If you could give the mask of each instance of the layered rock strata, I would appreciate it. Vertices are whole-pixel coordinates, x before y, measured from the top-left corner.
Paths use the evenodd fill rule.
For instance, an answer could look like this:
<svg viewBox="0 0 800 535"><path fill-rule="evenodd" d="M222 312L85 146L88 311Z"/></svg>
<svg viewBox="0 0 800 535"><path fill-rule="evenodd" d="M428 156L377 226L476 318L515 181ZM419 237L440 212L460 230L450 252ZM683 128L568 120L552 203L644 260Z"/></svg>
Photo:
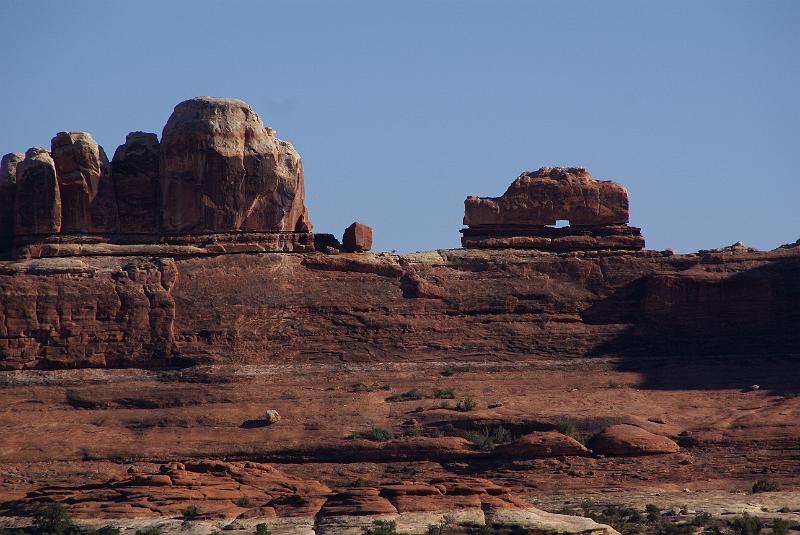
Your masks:
<svg viewBox="0 0 800 535"><path fill-rule="evenodd" d="M31 149L22 159L17 152L3 156L0 190L0 249L6 251L13 244L12 256L20 258L79 255L142 254L134 245L172 244L181 245L199 235L198 242L221 244L224 252L305 251L313 248L314 241L304 199L304 176L301 158L289 142L278 139L246 103L233 99L200 97L177 104L163 131L161 143L155 133L131 132L109 162L103 149L87 132L61 132L52 139L51 150ZM215 254L221 250L202 246L184 254Z"/></svg>
<svg viewBox="0 0 800 535"><path fill-rule="evenodd" d="M430 526L439 526L446 520L454 530L460 525L510 527L527 532L551 532L616 535L616 530L587 518L547 513L533 507L504 488L484 479L455 476L427 481L396 481L374 486L331 488L319 482L289 476L270 465L253 462L226 462L214 460L163 463L154 471L131 466L126 477L101 484L45 487L31 492L20 501L3 503L6 513L34 509L53 502L65 503L71 514L78 519L102 519L106 525L154 525L171 528L163 519L181 516L190 504L199 512L190 520L194 532L209 532L217 528L236 533L246 530L251 534L256 525L263 523L274 533L339 534L359 534L376 520L393 520L401 533L423 533Z"/></svg>
<svg viewBox="0 0 800 535"><path fill-rule="evenodd" d="M553 251L588 250L640 250L645 245L639 228L629 227L628 196L626 189L616 182L594 180L585 168L544 167L534 172L525 172L518 177L501 197L489 198L470 196L465 201L464 224L469 226L463 230L462 245L466 247L491 248L517 248ZM558 221L568 221L569 227L553 228Z"/></svg>
<svg viewBox="0 0 800 535"><path fill-rule="evenodd" d="M256 363L392 361L465 359L522 361L544 355L562 358L598 355L685 355L795 352L800 345L800 276L800 246L765 252L727 251L679 256L651 251L547 253L537 251L470 249L398 255L365 253L251 254L170 257L170 247L153 245L165 256L59 258L0 263L0 366L5 369L83 367L154 367L184 363Z"/></svg>

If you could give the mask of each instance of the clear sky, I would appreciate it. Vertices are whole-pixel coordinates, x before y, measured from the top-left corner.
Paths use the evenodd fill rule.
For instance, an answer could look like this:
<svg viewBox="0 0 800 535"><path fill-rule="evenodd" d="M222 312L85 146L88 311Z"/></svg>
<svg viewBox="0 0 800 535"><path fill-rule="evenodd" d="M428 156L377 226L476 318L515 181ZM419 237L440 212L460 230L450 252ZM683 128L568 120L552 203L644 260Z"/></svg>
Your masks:
<svg viewBox="0 0 800 535"><path fill-rule="evenodd" d="M742 242L765 249L800 239L800 1L468 1L170 1L66 1L0 0L0 152L48 145L55 133L64 130L90 131L110 156L131 130L160 132L175 104L198 95L230 96L247 100L278 136L293 143L304 159L308 208L316 230L339 235L354 219L373 225L376 250L410 251L457 247L466 195L499 196L520 172L546 165L583 165L597 178L618 180L629 187L632 225L641 226L649 248L672 248L685 252Z"/></svg>

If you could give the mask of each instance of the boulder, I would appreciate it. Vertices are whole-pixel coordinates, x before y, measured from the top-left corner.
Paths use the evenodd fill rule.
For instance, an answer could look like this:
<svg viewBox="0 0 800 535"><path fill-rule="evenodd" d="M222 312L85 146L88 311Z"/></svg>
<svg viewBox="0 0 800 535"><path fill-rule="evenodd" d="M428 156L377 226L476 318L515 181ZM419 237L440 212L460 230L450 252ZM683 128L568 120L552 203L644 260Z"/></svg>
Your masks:
<svg viewBox="0 0 800 535"><path fill-rule="evenodd" d="M264 419L267 425L271 425L281 420L281 417L277 410L271 409L265 412Z"/></svg>
<svg viewBox="0 0 800 535"><path fill-rule="evenodd" d="M636 426L628 424L618 424L607 427L591 440L589 446L597 453L614 456L626 456L671 453L679 451L679 445L665 436L655 434Z"/></svg>
<svg viewBox="0 0 800 535"><path fill-rule="evenodd" d="M594 180L585 168L542 167L537 171L523 173L516 179L502 196L497 198L469 196L465 201L464 224L472 226L489 225L554 225L557 220L568 220L570 225L585 226L625 225L629 219L627 190L622 185L611 181Z"/></svg>
<svg viewBox="0 0 800 535"><path fill-rule="evenodd" d="M342 243L344 248L348 251L353 252L362 252L369 251L372 246L372 229L368 225L356 222L353 222L344 232Z"/></svg>
<svg viewBox="0 0 800 535"><path fill-rule="evenodd" d="M518 459L540 458L560 456L577 456L586 455L591 452L578 441L570 437L555 431L535 432L527 434L508 444L500 446L493 451L499 457L504 457Z"/></svg>
<svg viewBox="0 0 800 535"><path fill-rule="evenodd" d="M222 232L243 230L256 231L309 231L311 227L304 203L304 177L301 159L290 143L278 139L272 129L266 128L256 113L245 103L237 99L198 97L178 104L164 128L160 148L160 182L164 230L171 232Z"/></svg>
<svg viewBox="0 0 800 535"><path fill-rule="evenodd" d="M62 233L111 232L116 231L116 213L115 194L111 178L111 169L105 153L88 132L60 132L51 140L51 154L56 167L61 197L62 213Z"/></svg>
<svg viewBox="0 0 800 535"><path fill-rule="evenodd" d="M61 229L61 201L55 164L48 151L42 148L31 148L26 152L24 160L16 166L16 185L14 223L14 235L59 233Z"/></svg>
<svg viewBox="0 0 800 535"><path fill-rule="evenodd" d="M120 233L157 233L160 228L161 211L160 207L159 172L160 158L158 137L155 133L132 132L127 135L125 143L119 146L115 152L111 164L117 203Z"/></svg>
<svg viewBox="0 0 800 535"><path fill-rule="evenodd" d="M24 159L24 153L10 153L3 156L0 162L0 243L6 242L13 234L14 220L14 208L16 188L16 170L18 163Z"/></svg>

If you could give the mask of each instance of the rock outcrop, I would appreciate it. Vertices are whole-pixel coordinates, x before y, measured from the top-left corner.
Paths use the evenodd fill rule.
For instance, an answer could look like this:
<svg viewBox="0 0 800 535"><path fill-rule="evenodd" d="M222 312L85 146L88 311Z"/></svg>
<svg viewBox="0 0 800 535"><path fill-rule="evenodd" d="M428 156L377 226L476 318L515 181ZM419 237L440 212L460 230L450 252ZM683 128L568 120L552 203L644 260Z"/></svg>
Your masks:
<svg viewBox="0 0 800 535"><path fill-rule="evenodd" d="M9 239L13 236L14 230L15 199L16 191L16 170L18 163L24 159L24 153L10 153L3 156L0 162L0 247L7 247Z"/></svg>
<svg viewBox="0 0 800 535"><path fill-rule="evenodd" d="M498 447L494 452L502 458L521 459L528 459L559 456L578 456L587 455L591 452L582 444L573 438L554 431L547 432L533 432L525 435L508 444Z"/></svg>
<svg viewBox="0 0 800 535"><path fill-rule="evenodd" d="M112 161L113 178L116 195L120 233L158 233L161 227L160 178L159 168L160 162L159 142L156 133L132 132L127 135L125 143L116 149Z"/></svg>
<svg viewBox="0 0 800 535"><path fill-rule="evenodd" d="M124 254L141 255L150 246L171 245L173 255L183 248L183 254L215 254L231 252L296 252L314 250L314 238L304 202L304 176L301 158L289 142L278 139L246 103L233 99L200 97L180 103L166 124L161 144L155 134L133 131L117 149L110 164L102 147L87 132L60 132L51 140L51 150L38 149L22 167L27 175L40 177L18 186L10 177L21 174L15 169L22 155L10 154L3 158L0 188L0 254L21 258Z"/></svg>
<svg viewBox="0 0 800 535"><path fill-rule="evenodd" d="M31 148L26 152L24 160L16 166L16 191L14 211L14 235L50 234L61 232L61 202L58 179L55 164L48 151L42 148Z"/></svg>
<svg viewBox="0 0 800 535"><path fill-rule="evenodd" d="M292 145L275 137L274 131L265 127L258 115L245 103L237 99L199 97L178 104L164 128L160 149L161 188L164 229L169 232L217 232L247 230L288 231L308 231L310 227L304 201L304 181L302 161Z"/></svg>
<svg viewBox="0 0 800 535"><path fill-rule="evenodd" d="M607 455L624 456L675 453L680 449L677 443L664 436L655 434L636 426L628 424L617 424L606 428L592 438L590 445L595 452Z"/></svg>
<svg viewBox="0 0 800 535"><path fill-rule="evenodd" d="M638 228L628 226L628 194L623 186L612 181L594 180L585 168L542 167L537 171L522 173L501 197L489 198L471 196L466 199L464 222L469 228L463 230L462 244L466 247L497 248L520 248L559 251L586 250L636 250L644 248L644 241ZM554 228L550 226L565 220L569 223L568 227Z"/></svg>
<svg viewBox="0 0 800 535"><path fill-rule="evenodd" d="M362 252L369 251L372 247L372 229L367 225L358 222L354 222L344 231L342 243L346 251L354 252Z"/></svg>
<svg viewBox="0 0 800 535"><path fill-rule="evenodd" d="M602 226L627 224L629 217L627 191L623 186L611 181L594 180L585 168L542 167L538 171L522 173L500 198L468 197L465 203L464 224L472 226L485 225L555 225L557 220L568 220L570 225L585 226Z"/></svg>
<svg viewBox="0 0 800 535"><path fill-rule="evenodd" d="M61 198L62 216L61 233L107 233L116 231L116 205L115 194L111 179L111 169L103 148L99 146L88 132L60 132L51 141L51 155L56 167Z"/></svg>
<svg viewBox="0 0 800 535"><path fill-rule="evenodd" d="M126 521L146 519L165 527L164 519L183 516L189 505L195 506L196 515L190 517L192 527L200 531L249 529L251 534L256 524L263 523L276 533L339 534L359 534L376 520L394 520L401 533L421 533L445 520L455 529L462 524L477 526L496 524L537 532L548 532L617 535L612 528L585 518L547 513L533 507L504 488L484 479L457 477L427 481L394 481L374 486L332 489L318 481L292 477L271 465L253 462L226 462L213 460L162 463L155 471L131 466L126 477L98 484L44 487L32 492L17 502L0 502L0 513L13 513L21 509L34 509L44 504L55 502L66 504L71 515L78 519L105 519L117 525L126 525Z"/></svg>
<svg viewBox="0 0 800 535"><path fill-rule="evenodd" d="M131 366L144 368L193 362L286 363L302 358L303 362L432 360L493 358L521 361L541 355L568 357L620 355L633 359L637 355L779 354L795 351L800 345L800 308L800 246L767 252L667 255L656 252L542 254L537 251L468 249L399 255L364 253L174 255L169 247L155 246L138 257L82 257L0 262L0 368L114 367Z"/></svg>

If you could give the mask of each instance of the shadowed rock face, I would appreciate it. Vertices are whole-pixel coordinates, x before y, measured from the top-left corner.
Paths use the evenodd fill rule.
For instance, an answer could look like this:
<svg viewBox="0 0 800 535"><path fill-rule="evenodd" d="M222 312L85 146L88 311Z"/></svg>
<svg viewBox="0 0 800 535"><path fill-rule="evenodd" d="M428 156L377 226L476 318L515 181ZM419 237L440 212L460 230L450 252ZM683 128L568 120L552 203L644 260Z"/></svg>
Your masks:
<svg viewBox="0 0 800 535"><path fill-rule="evenodd" d="M121 232L150 233L159 232L161 213L159 209L160 203L159 168L159 143L156 133L132 132L126 138L125 144L119 146L115 152L112 162L113 175L119 218L119 228Z"/></svg>
<svg viewBox="0 0 800 535"><path fill-rule="evenodd" d="M87 132L61 132L51 141L51 154L56 167L62 204L62 232L67 233L98 232L115 232L117 224L115 196L111 180L111 169L107 158L101 146Z"/></svg>
<svg viewBox="0 0 800 535"><path fill-rule="evenodd" d="M290 143L275 138L273 130L266 128L256 113L244 102L234 99L200 97L178 104L164 128L160 150L162 207L164 231L173 232L211 232L244 230L307 231L310 227L304 201L303 166L299 156Z"/></svg>
<svg viewBox="0 0 800 535"><path fill-rule="evenodd" d="M14 216L14 208L16 189L16 170L18 163L24 159L24 153L10 153L3 156L0 162L0 242L2 242L13 234Z"/></svg>
<svg viewBox="0 0 800 535"><path fill-rule="evenodd" d="M557 220L569 220L570 225L582 225L601 226L626 224L629 218L627 190L621 185L611 181L594 180L585 168L542 167L539 171L522 173L501 197L496 198L471 196L466 199L464 224L472 226L483 225L554 225Z"/></svg>
<svg viewBox="0 0 800 535"><path fill-rule="evenodd" d="M14 233L19 235L59 233L61 229L61 202L55 164L49 153L44 148L31 148L26 152L24 160L17 165L16 172L17 183L15 202Z"/></svg>

